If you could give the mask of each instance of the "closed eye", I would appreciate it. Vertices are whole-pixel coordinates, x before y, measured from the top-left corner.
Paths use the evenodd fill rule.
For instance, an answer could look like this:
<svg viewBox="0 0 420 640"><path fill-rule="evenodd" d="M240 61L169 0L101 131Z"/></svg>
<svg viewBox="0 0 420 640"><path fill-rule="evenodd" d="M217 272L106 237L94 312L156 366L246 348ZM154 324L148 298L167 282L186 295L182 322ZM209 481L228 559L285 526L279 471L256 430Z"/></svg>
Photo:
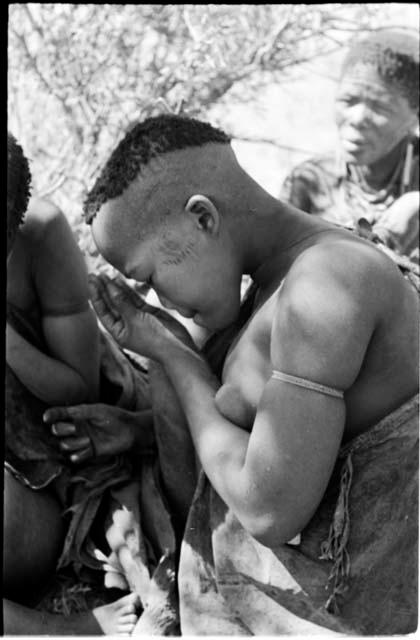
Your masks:
<svg viewBox="0 0 420 640"><path fill-rule="evenodd" d="M141 277L140 278L136 276L136 269L134 268L132 269L127 269L123 272L126 278L135 280L143 283L150 287L153 287L152 281L152 277L150 276L149 278L145 279Z"/></svg>

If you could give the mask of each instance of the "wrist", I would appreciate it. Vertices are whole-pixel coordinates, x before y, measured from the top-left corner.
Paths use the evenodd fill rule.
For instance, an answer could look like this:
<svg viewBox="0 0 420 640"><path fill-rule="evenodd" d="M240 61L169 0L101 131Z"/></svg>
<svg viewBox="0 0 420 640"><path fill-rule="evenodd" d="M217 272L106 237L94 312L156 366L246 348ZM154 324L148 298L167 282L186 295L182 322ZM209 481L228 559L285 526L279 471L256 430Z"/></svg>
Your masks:
<svg viewBox="0 0 420 640"><path fill-rule="evenodd" d="M188 345L178 340L175 336L171 336L165 343L160 350L158 360L162 366L166 368L169 363L179 360L191 359L193 360L202 359L200 355L193 344Z"/></svg>

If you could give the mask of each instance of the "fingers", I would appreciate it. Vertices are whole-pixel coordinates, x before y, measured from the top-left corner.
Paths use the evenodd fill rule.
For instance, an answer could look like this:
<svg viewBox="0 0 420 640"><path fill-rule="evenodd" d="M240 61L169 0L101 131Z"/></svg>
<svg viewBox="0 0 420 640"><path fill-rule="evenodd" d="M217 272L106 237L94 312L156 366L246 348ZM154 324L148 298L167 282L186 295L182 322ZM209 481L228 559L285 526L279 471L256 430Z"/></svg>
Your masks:
<svg viewBox="0 0 420 640"><path fill-rule="evenodd" d="M50 426L53 435L59 438L58 447L63 454L67 454L71 462L76 463L81 463L95 456L96 452L91 438L83 432L85 430L84 425L78 424L78 425L68 422L56 422Z"/></svg>
<svg viewBox="0 0 420 640"><path fill-rule="evenodd" d="M107 304L112 306L116 299L124 297L124 293L129 289L128 285L123 284L120 280L112 279L105 274L94 275L90 274L88 277L89 287L91 288L95 298L99 296L104 299Z"/></svg>
<svg viewBox="0 0 420 640"><path fill-rule="evenodd" d="M68 420L72 421L85 420L90 418L92 414L92 408L98 405L88 405L82 404L68 407L54 407L46 410L43 415L43 419L45 423L50 424L60 421L64 421Z"/></svg>
<svg viewBox="0 0 420 640"><path fill-rule="evenodd" d="M87 449L91 447L91 442L89 436L76 436L72 437L68 437L61 439L58 446L64 453L68 453L72 454L79 451Z"/></svg>
<svg viewBox="0 0 420 640"><path fill-rule="evenodd" d="M141 295L120 278L116 278L112 279L104 273L97 276L91 274L89 277L89 284L92 283L93 293L92 301L95 307L96 302L104 304L114 313L115 319L120 318L120 313L115 309L120 307L124 304L135 307L137 310L141 310L152 315L172 318L170 314L156 306L148 304Z"/></svg>
<svg viewBox="0 0 420 640"><path fill-rule="evenodd" d="M76 426L71 423L67 423L59 422L52 425L51 430L52 434L56 436L61 437L71 436L76 434Z"/></svg>
<svg viewBox="0 0 420 640"><path fill-rule="evenodd" d="M68 455L71 462L76 463L81 463L96 456L95 450L93 444L88 436L71 436L69 437L63 437L59 442L58 446L62 453ZM64 425L67 427L70 425Z"/></svg>
<svg viewBox="0 0 420 640"><path fill-rule="evenodd" d="M90 444L87 448L79 451L70 455L70 459L72 463L77 464L83 463L91 458L95 457L95 453Z"/></svg>
<svg viewBox="0 0 420 640"><path fill-rule="evenodd" d="M95 282L101 295L108 296L107 299L112 305L124 303L130 304L138 309L150 306L146 304L144 299L136 290L120 277L111 278L105 274L101 274L95 278Z"/></svg>
<svg viewBox="0 0 420 640"><path fill-rule="evenodd" d="M92 303L96 311L100 318L107 319L108 315L115 322L120 316L115 307L115 301L113 301L107 287L105 277L94 276L90 275L88 280L89 284L89 289Z"/></svg>

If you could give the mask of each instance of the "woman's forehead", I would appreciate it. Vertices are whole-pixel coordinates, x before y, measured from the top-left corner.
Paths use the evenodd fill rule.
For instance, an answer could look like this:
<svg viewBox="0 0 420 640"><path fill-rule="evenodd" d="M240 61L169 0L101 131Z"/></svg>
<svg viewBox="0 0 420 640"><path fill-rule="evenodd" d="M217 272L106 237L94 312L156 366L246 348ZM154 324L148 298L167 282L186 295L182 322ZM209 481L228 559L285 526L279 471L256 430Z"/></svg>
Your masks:
<svg viewBox="0 0 420 640"><path fill-rule="evenodd" d="M121 194L113 198L106 201L100 208L95 217L95 227L100 234L111 238L114 236L120 238L126 235L131 235L135 230L137 234L142 235L142 229L147 228L150 211L154 208L154 197L156 193L155 184L140 176L129 184Z"/></svg>
<svg viewBox="0 0 420 640"><path fill-rule="evenodd" d="M92 236L99 251L103 257L119 269L124 259L124 256L136 236L140 236L139 229L136 230L132 216L126 214L124 210L125 203L120 195L119 197L104 203L96 215L91 224Z"/></svg>
<svg viewBox="0 0 420 640"><path fill-rule="evenodd" d="M379 75L375 67L371 65L365 65L359 64L345 74L338 86L337 93L338 98L344 94L363 94L364 97L376 100L389 101L396 98L403 98L402 94L393 86L384 81Z"/></svg>

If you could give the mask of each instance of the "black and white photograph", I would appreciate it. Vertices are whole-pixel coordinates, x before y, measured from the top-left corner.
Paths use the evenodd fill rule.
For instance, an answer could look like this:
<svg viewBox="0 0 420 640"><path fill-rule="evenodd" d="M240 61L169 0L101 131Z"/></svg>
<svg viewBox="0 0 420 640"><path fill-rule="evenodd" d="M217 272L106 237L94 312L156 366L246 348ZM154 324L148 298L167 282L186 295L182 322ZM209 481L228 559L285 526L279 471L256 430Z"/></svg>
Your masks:
<svg viewBox="0 0 420 640"><path fill-rule="evenodd" d="M418 626L420 248L419 243L419 3L222 4L80 4L8 3L7 28L7 231L5 341L5 415L3 509L3 635L7 637L176 636L400 637L415 634Z"/></svg>

